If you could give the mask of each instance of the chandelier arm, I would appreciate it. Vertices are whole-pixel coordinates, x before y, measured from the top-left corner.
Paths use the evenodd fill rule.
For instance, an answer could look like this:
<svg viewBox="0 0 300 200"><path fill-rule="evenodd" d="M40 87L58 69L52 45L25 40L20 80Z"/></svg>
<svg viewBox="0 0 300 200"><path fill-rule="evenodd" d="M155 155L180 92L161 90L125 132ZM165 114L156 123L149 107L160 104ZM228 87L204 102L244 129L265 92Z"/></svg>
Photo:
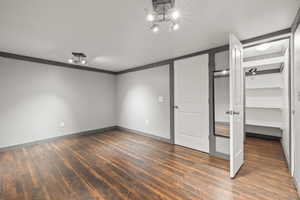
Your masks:
<svg viewBox="0 0 300 200"><path fill-rule="evenodd" d="M155 16L150 20L147 20L152 22L151 30L154 32L156 32L159 30L158 27L160 23L168 23L168 26L169 24L171 30L176 30L180 27L179 26L176 20L179 16L178 11L176 11L174 10L175 4L175 0L152 0L153 10L153 14L151 14ZM178 13L173 13L176 12Z"/></svg>

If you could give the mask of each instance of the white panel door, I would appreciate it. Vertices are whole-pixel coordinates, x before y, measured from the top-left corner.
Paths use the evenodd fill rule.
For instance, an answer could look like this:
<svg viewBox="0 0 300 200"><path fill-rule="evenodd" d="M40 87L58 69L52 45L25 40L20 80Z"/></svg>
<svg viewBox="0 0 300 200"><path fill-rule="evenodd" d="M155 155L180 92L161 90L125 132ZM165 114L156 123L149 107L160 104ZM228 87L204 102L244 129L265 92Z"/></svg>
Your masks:
<svg viewBox="0 0 300 200"><path fill-rule="evenodd" d="M208 54L175 61L174 66L174 87L175 97L174 102L175 108L174 112L175 116L175 144L209 153L209 106L208 102L209 94L209 83L208 60Z"/></svg>
<svg viewBox="0 0 300 200"><path fill-rule="evenodd" d="M230 118L230 177L234 178L243 164L244 162L244 82L245 78L243 69L242 65L243 61L243 49L242 45L238 39L234 35L230 34L230 112L229 110Z"/></svg>

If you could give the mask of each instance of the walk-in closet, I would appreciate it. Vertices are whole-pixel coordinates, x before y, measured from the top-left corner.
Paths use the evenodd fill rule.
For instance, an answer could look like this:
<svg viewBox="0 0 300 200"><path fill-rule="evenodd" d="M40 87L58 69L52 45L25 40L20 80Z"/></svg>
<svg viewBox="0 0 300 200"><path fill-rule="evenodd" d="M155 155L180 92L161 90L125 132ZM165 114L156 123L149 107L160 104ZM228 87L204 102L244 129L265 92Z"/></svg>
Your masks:
<svg viewBox="0 0 300 200"><path fill-rule="evenodd" d="M246 47L244 47L244 60L243 65L245 76L245 132L246 136L280 140L282 144L288 163L290 159L289 145L290 137L289 125L290 119L290 101L289 80L290 76L289 51L289 39L281 39ZM230 92L228 51L215 54L215 63L213 91L214 97L214 132L216 137L217 145L221 152L223 147L222 141L226 141L230 134L229 115L228 116L230 97Z"/></svg>

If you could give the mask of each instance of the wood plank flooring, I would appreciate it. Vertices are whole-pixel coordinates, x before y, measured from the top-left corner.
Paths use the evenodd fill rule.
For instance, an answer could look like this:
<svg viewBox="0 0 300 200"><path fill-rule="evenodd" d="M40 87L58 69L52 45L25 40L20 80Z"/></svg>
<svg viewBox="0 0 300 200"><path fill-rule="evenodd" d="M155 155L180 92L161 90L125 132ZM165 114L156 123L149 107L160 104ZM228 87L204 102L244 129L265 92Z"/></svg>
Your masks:
<svg viewBox="0 0 300 200"><path fill-rule="evenodd" d="M212 157L207 154L186 148L165 143L146 137L118 131L113 131L99 134L57 140L49 143L36 145L7 152L0 153L0 200L31 199L61 200L68 199L76 200L103 199L115 200L122 199L130 199L151 200L162 199L179 200L183 199L224 200L237 200L241 199L258 200L294 200L298 199L292 180L288 173L281 147L279 142L252 138L247 139L246 150L246 163L235 180L229 179L228 161Z"/></svg>

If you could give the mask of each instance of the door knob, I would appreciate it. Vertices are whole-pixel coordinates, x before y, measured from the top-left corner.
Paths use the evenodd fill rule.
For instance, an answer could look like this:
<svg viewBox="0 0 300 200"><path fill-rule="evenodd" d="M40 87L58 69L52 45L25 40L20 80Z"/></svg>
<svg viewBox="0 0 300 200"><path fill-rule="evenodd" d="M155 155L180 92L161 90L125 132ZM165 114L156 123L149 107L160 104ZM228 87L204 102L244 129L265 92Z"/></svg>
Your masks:
<svg viewBox="0 0 300 200"><path fill-rule="evenodd" d="M178 106L174 106L175 110L176 109L180 108Z"/></svg>
<svg viewBox="0 0 300 200"><path fill-rule="evenodd" d="M239 115L240 113L241 112L237 112L230 110L225 112L225 113L229 115Z"/></svg>

